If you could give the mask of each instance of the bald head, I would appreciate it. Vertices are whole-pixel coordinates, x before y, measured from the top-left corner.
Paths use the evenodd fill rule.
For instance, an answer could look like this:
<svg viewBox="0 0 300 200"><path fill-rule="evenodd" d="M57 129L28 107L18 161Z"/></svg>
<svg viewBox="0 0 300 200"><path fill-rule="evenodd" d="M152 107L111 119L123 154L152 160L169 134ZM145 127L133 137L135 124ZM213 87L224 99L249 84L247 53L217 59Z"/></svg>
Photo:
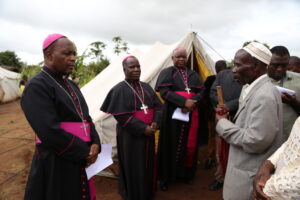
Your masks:
<svg viewBox="0 0 300 200"><path fill-rule="evenodd" d="M177 67L186 67L187 63L187 53L186 49L182 47L177 47L179 48L176 48L173 52L172 58L174 66Z"/></svg>

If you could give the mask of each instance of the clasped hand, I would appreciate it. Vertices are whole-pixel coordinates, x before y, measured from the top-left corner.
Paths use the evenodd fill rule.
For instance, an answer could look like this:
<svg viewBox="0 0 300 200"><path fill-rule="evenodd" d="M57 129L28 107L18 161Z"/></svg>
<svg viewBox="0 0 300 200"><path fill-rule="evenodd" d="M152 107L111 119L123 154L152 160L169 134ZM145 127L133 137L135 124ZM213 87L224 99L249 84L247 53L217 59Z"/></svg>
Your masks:
<svg viewBox="0 0 300 200"><path fill-rule="evenodd" d="M89 154L86 159L87 166L86 167L90 166L92 164L97 160L98 154L99 154L101 150L98 144L92 144L90 148L90 150Z"/></svg>
<svg viewBox="0 0 300 200"><path fill-rule="evenodd" d="M152 122L151 125L147 125L145 130L144 134L148 136L152 136L154 134L158 127L156 122Z"/></svg>
<svg viewBox="0 0 300 200"><path fill-rule="evenodd" d="M182 112L185 113L192 111L196 108L196 105L197 101L192 99L187 99L185 102L185 104L183 108L182 107Z"/></svg>

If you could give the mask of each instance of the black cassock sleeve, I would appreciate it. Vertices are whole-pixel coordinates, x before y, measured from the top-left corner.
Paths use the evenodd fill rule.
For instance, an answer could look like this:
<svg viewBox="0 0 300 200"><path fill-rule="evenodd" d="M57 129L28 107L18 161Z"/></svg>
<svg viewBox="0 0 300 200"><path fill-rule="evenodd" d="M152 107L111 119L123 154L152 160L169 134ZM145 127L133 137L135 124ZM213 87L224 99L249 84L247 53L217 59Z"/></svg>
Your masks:
<svg viewBox="0 0 300 200"><path fill-rule="evenodd" d="M36 83L30 83L25 90L21 101L21 105L27 119L33 129L39 138L42 142L42 146L46 148L60 156L66 159L77 162L81 162L85 160L89 153L89 145L77 137L65 131L59 127L60 120L57 111L55 107L55 100L51 97L50 93L44 85Z"/></svg>
<svg viewBox="0 0 300 200"><path fill-rule="evenodd" d="M196 94L190 99L197 100L199 104L200 101L204 96L205 87L201 84L200 78L198 74L197 75L195 71L191 76L191 77L193 84L193 85L189 86L193 89L191 90Z"/></svg>
<svg viewBox="0 0 300 200"><path fill-rule="evenodd" d="M162 115L162 111L163 105L159 99L154 91L153 92L154 111L154 119L153 121L157 123L158 127L161 121Z"/></svg>
<svg viewBox="0 0 300 200"><path fill-rule="evenodd" d="M183 107L185 103L186 99L186 98L174 92L172 88L174 85L172 72L173 71L168 68L166 69L165 69L159 74L156 85L156 91L158 91L163 99L168 102L172 103L178 107Z"/></svg>
<svg viewBox="0 0 300 200"><path fill-rule="evenodd" d="M144 135L144 132L146 128L147 124L140 120L134 117L133 114L126 114L122 115L114 115L114 117L123 129L125 129L130 133L135 134L133 135L139 136Z"/></svg>

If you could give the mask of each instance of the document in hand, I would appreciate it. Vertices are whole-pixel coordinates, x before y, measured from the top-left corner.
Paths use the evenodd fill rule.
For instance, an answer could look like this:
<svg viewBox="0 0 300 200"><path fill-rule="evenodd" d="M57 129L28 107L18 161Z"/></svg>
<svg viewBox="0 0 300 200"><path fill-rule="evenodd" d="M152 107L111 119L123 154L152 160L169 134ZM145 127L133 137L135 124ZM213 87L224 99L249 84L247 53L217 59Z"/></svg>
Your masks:
<svg viewBox="0 0 300 200"><path fill-rule="evenodd" d="M294 95L295 93L295 91L282 87L278 86L276 86L277 88L280 92L280 93L284 93L283 92L290 94L288 95Z"/></svg>
<svg viewBox="0 0 300 200"><path fill-rule="evenodd" d="M172 119L180 120L181 121L188 122L189 120L189 112L187 113L183 113L181 109L182 108L176 108L172 116Z"/></svg>
<svg viewBox="0 0 300 200"><path fill-rule="evenodd" d="M101 153L98 154L98 157L95 163L94 163L87 168L86 167L87 178L89 179L100 172L107 167L113 163L111 156L112 148L112 144L102 144L101 147Z"/></svg>

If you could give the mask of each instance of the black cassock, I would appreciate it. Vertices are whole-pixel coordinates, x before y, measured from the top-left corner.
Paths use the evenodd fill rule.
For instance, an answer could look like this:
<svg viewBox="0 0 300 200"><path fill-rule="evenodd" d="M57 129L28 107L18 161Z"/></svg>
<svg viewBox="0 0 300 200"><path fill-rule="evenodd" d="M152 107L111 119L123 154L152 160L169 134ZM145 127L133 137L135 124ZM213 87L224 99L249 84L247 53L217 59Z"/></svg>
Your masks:
<svg viewBox="0 0 300 200"><path fill-rule="evenodd" d="M154 136L146 136L144 133L147 124L152 124L149 121L145 123L141 118L136 116L139 113L144 113L141 102L138 97L137 93L143 100L139 82L128 82L132 87L131 89L124 80L112 88L108 94L101 108L101 110L107 113L112 114L117 121L117 145L119 164L119 194L126 200L143 200L150 199L154 194L156 185L155 140ZM160 116L161 103L152 88L147 83L140 82L143 89L144 97L144 104L148 106L147 115L142 117L146 118L151 114L153 121L158 123ZM133 89L139 92L134 94Z"/></svg>
<svg viewBox="0 0 300 200"><path fill-rule="evenodd" d="M199 132L199 113L201 110L196 109L192 112L190 112L190 122L185 122L173 119L172 116L176 108L182 108L184 105L187 98L179 94L187 94L186 86L192 90L188 91L195 96L189 97L190 98L199 101L202 99L204 88L197 73L189 69L182 69L181 73L178 67L168 67L159 74L156 85L156 91L158 91L165 102L161 124L161 128L158 149L158 179L162 182L169 183L179 178L188 181L192 180L195 174L197 162L197 144L201 135ZM184 80L183 72L187 78L185 78L186 82Z"/></svg>
<svg viewBox="0 0 300 200"><path fill-rule="evenodd" d="M22 108L29 123L42 143L37 143L35 153L33 157L31 169L28 179L25 194L25 200L73 200L90 199L89 186L85 172L86 158L88 156L91 144L96 144L100 145L99 137L93 124L90 124L91 142L85 142L77 137L65 131L59 127L60 122L83 122L76 110L72 101L59 85L68 91L63 79L55 74L46 67L42 67L49 75L44 72L41 72L31 79L26 86L21 101ZM77 85L71 81L66 79L66 81L76 94L79 99L80 105L82 109L83 117L87 122L92 123L89 113L87 105ZM48 76L51 75L57 82Z"/></svg>

